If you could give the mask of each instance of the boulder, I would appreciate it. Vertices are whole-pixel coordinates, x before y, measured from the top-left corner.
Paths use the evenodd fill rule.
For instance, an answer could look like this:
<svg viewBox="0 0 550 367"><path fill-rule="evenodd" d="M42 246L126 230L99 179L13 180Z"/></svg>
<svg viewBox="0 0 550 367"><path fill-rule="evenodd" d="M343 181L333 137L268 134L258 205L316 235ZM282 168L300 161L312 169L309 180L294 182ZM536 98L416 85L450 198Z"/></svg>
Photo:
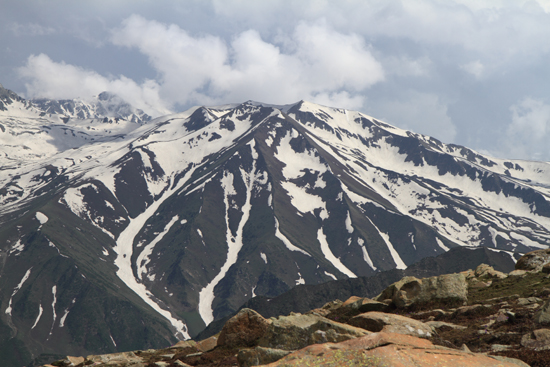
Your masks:
<svg viewBox="0 0 550 367"><path fill-rule="evenodd" d="M391 366L407 367L428 366L508 367L526 366L523 362L507 358L496 358L491 356L435 346L427 340L407 335L381 332L371 334L363 337L338 343L328 343L320 345L312 345L292 353L278 361L267 365L271 367L294 366L340 366L351 365L349 361L353 361L353 365L374 367Z"/></svg>
<svg viewBox="0 0 550 367"><path fill-rule="evenodd" d="M508 276L519 277L523 278L524 277L526 276L528 272L524 270L514 270L508 274Z"/></svg>
<svg viewBox="0 0 550 367"><path fill-rule="evenodd" d="M290 351L270 348L257 347L253 349L243 349L239 351L237 359L240 367L244 367L257 366L266 364L274 362L284 357L290 353Z"/></svg>
<svg viewBox="0 0 550 367"><path fill-rule="evenodd" d="M366 312L376 311L381 312L386 312L389 308L387 304L367 298L363 298L353 296L342 304L342 308L351 310L363 313Z"/></svg>
<svg viewBox="0 0 550 367"><path fill-rule="evenodd" d="M498 278L502 279L507 277L508 275L502 272L495 270L493 267L486 264L481 264L476 268L475 272L475 276L478 278Z"/></svg>
<svg viewBox="0 0 550 367"><path fill-rule="evenodd" d="M336 322L321 316L310 314L302 315L281 316L277 318L272 318L269 326L266 332L259 341L257 346L286 350L296 350L312 344L331 342L338 342L363 336L370 333L366 330L349 325Z"/></svg>
<svg viewBox="0 0 550 367"><path fill-rule="evenodd" d="M534 317L534 321L537 323L549 323L550 321L550 300L546 300L544 304L535 312Z"/></svg>
<svg viewBox="0 0 550 367"><path fill-rule="evenodd" d="M529 271L538 272L542 271L544 266L550 263L550 249L540 249L542 250L537 250L527 253L520 258L515 265L515 269Z"/></svg>
<svg viewBox="0 0 550 367"><path fill-rule="evenodd" d="M444 302L454 302L467 303L467 283L463 273L454 274L447 274L434 277L419 279L408 276L391 285L375 298L376 301L382 301L386 299L391 299L393 304L400 308L409 306L413 304L433 302L433 301Z"/></svg>
<svg viewBox="0 0 550 367"><path fill-rule="evenodd" d="M218 338L217 336L213 336L206 339L197 342L196 345L197 349L201 352L205 352L209 351L213 349L217 346L218 342Z"/></svg>
<svg viewBox="0 0 550 367"><path fill-rule="evenodd" d="M428 325L420 321L409 318L404 316L392 314L388 314L381 312L368 312L356 316L349 320L348 324L355 326L374 332L381 332L379 331L394 333L403 334L421 337L431 337L433 333L433 329Z"/></svg>
<svg viewBox="0 0 550 367"><path fill-rule="evenodd" d="M248 347L256 345L257 340L264 335L270 323L258 313L251 309L245 308L241 310L233 317L226 322L219 335L217 345L232 347Z"/></svg>
<svg viewBox="0 0 550 367"><path fill-rule="evenodd" d="M535 351L548 350L550 349L550 329L539 329L524 335L521 340L521 345L527 348L535 350Z"/></svg>

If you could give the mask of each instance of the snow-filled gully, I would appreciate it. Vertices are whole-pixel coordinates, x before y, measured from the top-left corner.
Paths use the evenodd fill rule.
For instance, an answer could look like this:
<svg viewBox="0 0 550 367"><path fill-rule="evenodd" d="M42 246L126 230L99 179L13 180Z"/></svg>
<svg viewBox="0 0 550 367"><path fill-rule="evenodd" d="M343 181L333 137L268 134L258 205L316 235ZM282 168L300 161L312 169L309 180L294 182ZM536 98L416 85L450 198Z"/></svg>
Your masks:
<svg viewBox="0 0 550 367"><path fill-rule="evenodd" d="M170 185L171 189L167 190L158 200L154 202L142 213L133 219L129 219L129 224L119 236L113 249L117 255L114 264L118 267L117 276L133 291L158 313L169 321L176 330L175 336L180 339L189 339L190 337L186 324L182 321L172 316L171 312L162 308L154 301L152 293L147 290L144 284L140 283L133 273L131 260L133 251L133 245L135 237L150 217L154 215L162 203L183 186L199 166L195 166L179 182L177 186L173 187L173 181Z"/></svg>
<svg viewBox="0 0 550 367"><path fill-rule="evenodd" d="M232 173L225 172L221 182L224 192L225 215L226 227L226 242L228 246L227 258L220 271L209 284L202 289L199 294L199 299L198 312L207 326L214 320L212 305L214 298L214 288L225 276L230 267L236 263L239 252L243 245L242 240L243 229L250 215L252 192L256 179L260 177L255 174L256 168L256 160L255 143L253 139L250 144L253 157L252 170L248 172L241 168L240 173L246 187L246 199L241 209L243 215L242 216L235 236L234 237L229 226L229 211L230 207L229 196L236 194L233 184L234 177Z"/></svg>

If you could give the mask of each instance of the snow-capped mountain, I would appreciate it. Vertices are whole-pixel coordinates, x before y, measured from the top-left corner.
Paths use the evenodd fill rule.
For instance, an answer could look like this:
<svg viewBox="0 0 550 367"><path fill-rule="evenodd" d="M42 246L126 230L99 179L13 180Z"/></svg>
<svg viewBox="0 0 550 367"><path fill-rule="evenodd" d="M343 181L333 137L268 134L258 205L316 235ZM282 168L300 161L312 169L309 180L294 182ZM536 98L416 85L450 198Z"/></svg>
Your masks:
<svg viewBox="0 0 550 367"><path fill-rule="evenodd" d="M433 138L398 129L359 112L326 107L303 101L283 107L253 102L217 107L199 107L144 123L74 114L66 122L54 111L70 111L71 102L34 103L0 90L0 140L2 144L0 179L1 306L0 325L6 336L0 346L19 341L21 353L37 354L51 352L62 343L67 346L63 353L81 354L145 348L195 335L211 322L229 314L255 295L273 297L299 284L316 284L336 279L372 275L383 270L402 269L419 260L459 246L486 246L498 251L525 252L550 245L550 170L549 163L492 159L461 146L444 144Z"/></svg>

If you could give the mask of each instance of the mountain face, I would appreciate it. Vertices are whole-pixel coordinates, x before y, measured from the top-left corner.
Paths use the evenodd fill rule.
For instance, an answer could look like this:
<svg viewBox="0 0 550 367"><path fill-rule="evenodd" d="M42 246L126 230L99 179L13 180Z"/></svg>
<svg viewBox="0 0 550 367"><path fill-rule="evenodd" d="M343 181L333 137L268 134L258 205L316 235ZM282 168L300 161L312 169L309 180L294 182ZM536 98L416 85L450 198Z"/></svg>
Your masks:
<svg viewBox="0 0 550 367"><path fill-rule="evenodd" d="M201 107L148 121L134 120L135 112L117 118L100 115L104 110L70 101L27 101L1 87L0 92L0 303L0 351L17 350L13 366L45 352L79 355L166 346L178 339L193 337L214 320L224 318L254 296L274 297L297 285L374 275L389 269L402 269L424 258L445 252L454 247L486 247L509 253L545 248L550 244L550 168L547 163L493 159L460 146L444 144L435 139L396 128L358 112L326 107L303 101L282 107L252 102L216 107ZM107 111L134 111L105 93L98 98Z"/></svg>

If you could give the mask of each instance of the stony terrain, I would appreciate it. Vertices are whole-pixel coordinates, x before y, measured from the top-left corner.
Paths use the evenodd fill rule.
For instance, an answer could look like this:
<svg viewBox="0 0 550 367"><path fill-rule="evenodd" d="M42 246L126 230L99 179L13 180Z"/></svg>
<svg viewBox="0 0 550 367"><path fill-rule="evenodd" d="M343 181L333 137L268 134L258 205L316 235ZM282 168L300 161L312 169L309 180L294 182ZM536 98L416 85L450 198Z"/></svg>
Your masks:
<svg viewBox="0 0 550 367"><path fill-rule="evenodd" d="M303 314L298 313L266 319L254 310L245 308L227 322L219 334L200 341L182 341L169 348L83 357L69 357L45 366L141 366L145 367L200 366L403 366L497 366L506 367L529 366L548 366L550 358L550 250L537 250L523 256L516 264L516 270L506 273L494 270L491 266L483 264L472 270L420 279L408 276L391 285L373 299L356 296L351 297L344 302L337 300Z"/></svg>

